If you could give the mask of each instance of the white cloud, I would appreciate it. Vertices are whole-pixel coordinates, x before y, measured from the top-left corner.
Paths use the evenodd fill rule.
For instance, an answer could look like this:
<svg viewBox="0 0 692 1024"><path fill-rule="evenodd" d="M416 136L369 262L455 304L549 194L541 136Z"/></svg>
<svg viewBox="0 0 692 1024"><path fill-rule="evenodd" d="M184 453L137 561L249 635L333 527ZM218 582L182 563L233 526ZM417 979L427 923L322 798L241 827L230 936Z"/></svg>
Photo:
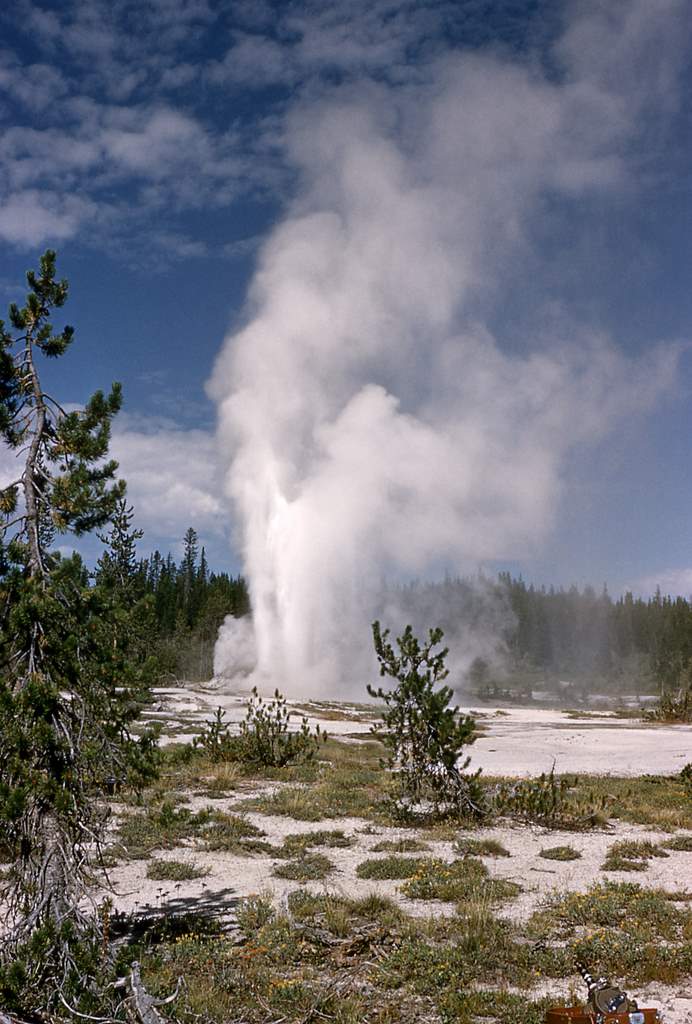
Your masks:
<svg viewBox="0 0 692 1024"><path fill-rule="evenodd" d="M642 597L649 597L654 595L658 589L663 596L682 597L692 600L692 568L670 568L640 578L622 588Z"/></svg>
<svg viewBox="0 0 692 1024"><path fill-rule="evenodd" d="M144 529L147 542L151 546L153 538L168 538L168 544L181 537L188 526L193 525L200 534L217 537L227 535L228 517L220 496L220 475L215 437L209 432L201 430L181 430L166 422L121 416L114 424L111 453L119 463L119 472L128 483L128 499L135 507L137 525Z"/></svg>
<svg viewBox="0 0 692 1024"><path fill-rule="evenodd" d="M0 488L4 488L17 481L22 472L21 463L17 458L17 454L6 446L4 442L0 441Z"/></svg>
<svg viewBox="0 0 692 1024"><path fill-rule="evenodd" d="M221 61L212 62L208 69L208 78L215 83L260 88L273 84L291 86L310 77L334 71L351 77L376 74L392 81L415 80L420 73L414 62L408 60L408 51L426 40L433 50L441 48L440 25L450 12L439 5L438 10L410 1L394 4L387 0L357 0L335 5L326 5L317 1L280 9L264 9L258 4L243 21L256 32L235 32L233 43ZM273 36L266 34L271 28Z"/></svg>
<svg viewBox="0 0 692 1024"><path fill-rule="evenodd" d="M197 85L203 63L197 49L209 27L221 17L206 0L153 0L134 6L125 0L67 0L55 10L46 10L33 0L21 0L9 11L0 11L0 22L31 36L32 50L43 50L40 61L27 65L6 49L0 51L0 88L17 102L8 105L0 124L0 195L6 208L4 238L14 244L32 246L42 237L65 238L80 232L93 244L109 242L111 250L165 210L172 219L185 210L222 206L267 180L266 159L256 165L252 156L259 131L208 122L202 113L206 97ZM29 192L33 211L25 230L19 230L13 210L29 205ZM187 244L170 246L167 255L183 259L189 250ZM165 96L186 87L180 106L173 106ZM169 222L159 237L183 235ZM122 252L137 251L137 242L120 246ZM71 200L77 195L82 202L80 216Z"/></svg>
<svg viewBox="0 0 692 1024"><path fill-rule="evenodd" d="M222 484L216 438L212 432L198 429L181 429L168 419L122 414L115 419L109 456L119 462L118 477L126 479L128 502L134 506L136 526L145 530L140 550L177 551L186 528L194 527L218 566L227 562L229 524L227 511L221 496ZM16 480L23 469L23 458L0 442L0 488ZM66 536L60 549L70 551L75 547L93 553L93 540L80 541ZM67 411L81 407L70 403Z"/></svg>
<svg viewBox="0 0 692 1024"><path fill-rule="evenodd" d="M76 197L62 196L46 191L27 190L10 195L5 202L0 202L0 237L9 243L36 246L48 241L58 241L74 236L82 223L87 219L92 211L91 204Z"/></svg>
<svg viewBox="0 0 692 1024"><path fill-rule="evenodd" d="M299 77L300 72L289 46L259 35L239 34L233 45L222 60L210 64L207 70L207 75L210 81L219 84L230 84L243 85L259 88L274 84L290 84Z"/></svg>
<svg viewBox="0 0 692 1024"><path fill-rule="evenodd" d="M46 238L63 239L98 223L101 235L122 230L161 210L224 206L247 185L251 157L243 151L243 141L235 132L212 133L196 118L163 104L130 107L96 104L82 99L68 101L66 124L58 128L10 127L0 131L0 180L5 196L0 215L0 236L16 244L34 245ZM159 240L169 256L199 255L205 244L172 228L149 232L146 244ZM113 188L126 188L126 194L119 193L116 208Z"/></svg>
<svg viewBox="0 0 692 1024"><path fill-rule="evenodd" d="M169 231L157 231L149 236L151 241L167 253L172 254L181 259L193 259L200 258L208 254L208 247L206 243L200 240L188 238L181 234Z"/></svg>
<svg viewBox="0 0 692 1024"><path fill-rule="evenodd" d="M173 90L183 88L189 85L199 76L199 69L190 63L182 63L173 67L165 69L161 76L160 82L161 88L165 90L169 89Z"/></svg>
<svg viewBox="0 0 692 1024"><path fill-rule="evenodd" d="M22 65L11 54L1 54L0 59L0 91L4 91L18 100L33 112L40 114L60 100L68 91L68 84L59 70L45 63Z"/></svg>

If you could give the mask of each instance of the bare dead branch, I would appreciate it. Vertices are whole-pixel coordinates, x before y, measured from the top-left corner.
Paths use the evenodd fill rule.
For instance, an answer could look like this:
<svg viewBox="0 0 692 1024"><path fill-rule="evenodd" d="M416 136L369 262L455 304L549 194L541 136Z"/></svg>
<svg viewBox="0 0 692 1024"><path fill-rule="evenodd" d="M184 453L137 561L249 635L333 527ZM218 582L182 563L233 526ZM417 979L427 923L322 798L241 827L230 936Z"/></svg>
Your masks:
<svg viewBox="0 0 692 1024"><path fill-rule="evenodd" d="M157 1000L148 993L141 979L139 962L134 961L128 978L128 982L132 1003L142 1024L166 1024L166 1019L158 1011L157 1006L173 1001L171 997L161 1001ZM180 978L173 998L177 997L180 984Z"/></svg>

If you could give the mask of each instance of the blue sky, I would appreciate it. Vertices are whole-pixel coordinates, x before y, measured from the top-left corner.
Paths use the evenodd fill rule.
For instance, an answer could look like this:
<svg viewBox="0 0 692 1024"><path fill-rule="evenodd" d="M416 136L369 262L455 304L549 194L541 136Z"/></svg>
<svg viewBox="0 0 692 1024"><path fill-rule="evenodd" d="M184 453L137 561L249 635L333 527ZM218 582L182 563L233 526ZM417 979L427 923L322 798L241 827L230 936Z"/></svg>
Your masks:
<svg viewBox="0 0 692 1024"><path fill-rule="evenodd" d="M458 114L470 148L488 146L486 175L497 179L497 224L489 213L470 248L451 247L468 261L462 324L481 325L508 358L569 345L578 351L598 337L625 362L609 366L602 404L613 394L614 415L586 430L574 422L575 445L562 444L551 462L552 489L537 514L546 523L528 538L509 528L476 561L490 569L508 565L530 580L692 591L690 19L684 1L266 3L265 0L15 0L0 11L0 301L18 299L25 271L49 245L72 286L66 317L78 330L71 353L45 371L57 395L76 404L112 380L122 380L126 401L113 441L148 548L179 550L179 537L194 525L216 566L238 570L243 540L236 510L224 490L233 436L215 437L216 405L206 389L225 338L256 315L257 290L247 301L271 233L305 210L337 203L329 193L328 125L345 101L374 120L420 185L454 188L448 168L426 164L418 142L425 112L449 102L451 135ZM406 407L421 398L424 342L419 340L403 386L388 369L383 378ZM570 418L595 415L565 397L563 432ZM512 125L502 121L513 89ZM465 570L474 554L466 549L457 564ZM330 143L348 153L348 137Z"/></svg>

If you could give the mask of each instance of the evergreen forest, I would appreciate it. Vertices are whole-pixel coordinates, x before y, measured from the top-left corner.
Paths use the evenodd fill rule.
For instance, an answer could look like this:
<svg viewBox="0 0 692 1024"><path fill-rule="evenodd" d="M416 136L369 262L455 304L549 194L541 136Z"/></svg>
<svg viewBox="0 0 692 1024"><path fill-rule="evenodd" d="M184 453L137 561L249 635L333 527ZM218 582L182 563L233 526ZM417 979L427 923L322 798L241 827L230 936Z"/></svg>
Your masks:
<svg viewBox="0 0 692 1024"><path fill-rule="evenodd" d="M551 693L567 704L593 694L661 694L686 686L692 666L692 605L687 598L665 596L658 591L649 598L636 597L630 592L613 599L605 586L598 592L592 587L537 587L505 572L495 578L448 578L438 583L413 583L387 592L414 624L438 621L448 637L463 641L464 630L477 631L487 622L496 640L495 657L477 658L469 669L466 684L478 698L526 697L532 692ZM226 615L243 616L251 611L246 579L211 568L194 527L185 533L182 559L178 563L169 552L132 560L129 573L136 595L148 602L152 639L162 679L205 680L212 675L214 646L219 626ZM128 519L120 525L132 533L131 512L123 504L120 514ZM97 583L107 570L101 558L94 574Z"/></svg>
<svg viewBox="0 0 692 1024"><path fill-rule="evenodd" d="M505 572L495 577L451 578L435 583L415 582L389 592L399 612L420 631L429 622L440 624L451 647L463 643L465 630L472 635L485 635L491 653L475 659L467 673L466 685L480 698L526 698L538 692L568 705L593 693L638 695L669 693L688 688L692 666L692 605L687 598L664 596L659 591L645 599L628 592L614 600L606 589L537 587Z"/></svg>
<svg viewBox="0 0 692 1024"><path fill-rule="evenodd" d="M250 610L248 592L244 578L213 570L209 567L204 546L200 546L197 532L191 527L186 531L183 541L183 556L178 564L169 552L164 556L157 550L148 557L137 559L135 555L135 543L142 533L132 527L133 510L123 501L119 507L110 536L102 538L126 553L121 581L126 579L140 605L142 617L148 625L151 649L156 653L161 682L173 679L197 681L209 679L213 671L213 653L218 630L226 615L242 616ZM97 564L94 576L96 585L113 572L113 556L106 554Z"/></svg>

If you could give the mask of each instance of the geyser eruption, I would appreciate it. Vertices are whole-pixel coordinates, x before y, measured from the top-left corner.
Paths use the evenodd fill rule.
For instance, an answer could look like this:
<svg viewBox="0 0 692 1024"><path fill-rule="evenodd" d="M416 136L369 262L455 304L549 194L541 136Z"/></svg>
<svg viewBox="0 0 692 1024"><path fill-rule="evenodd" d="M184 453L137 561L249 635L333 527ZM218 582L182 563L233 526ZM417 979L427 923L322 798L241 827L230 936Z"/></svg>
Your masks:
<svg viewBox="0 0 692 1024"><path fill-rule="evenodd" d="M253 610L253 624L228 624L217 646L217 671L255 670L252 678L296 692L359 694L373 676L368 624L381 611L382 581L473 569L482 561L522 557L534 548L552 525L560 497L565 457L571 447L599 438L624 416L650 406L673 379L676 352L660 347L638 362L627 358L604 336L554 317L553 327L530 339L494 336L482 311L502 306L502 274L529 252L528 229L546 194L581 201L622 181L627 169L618 153L636 124L640 83L628 79L625 104L613 66L619 51L613 48L607 77L599 61L624 27L609 21L587 55L565 35L558 50L564 73L558 82L496 57L462 54L440 61L415 85L345 87L321 102L304 103L287 121L288 155L300 176L299 195L262 249L251 288L245 325L226 341L210 386L219 406L221 444L229 462L227 490L235 506ZM636 30L656 43L653 6L633 4L641 16ZM487 637L465 636L461 661L489 648Z"/></svg>

